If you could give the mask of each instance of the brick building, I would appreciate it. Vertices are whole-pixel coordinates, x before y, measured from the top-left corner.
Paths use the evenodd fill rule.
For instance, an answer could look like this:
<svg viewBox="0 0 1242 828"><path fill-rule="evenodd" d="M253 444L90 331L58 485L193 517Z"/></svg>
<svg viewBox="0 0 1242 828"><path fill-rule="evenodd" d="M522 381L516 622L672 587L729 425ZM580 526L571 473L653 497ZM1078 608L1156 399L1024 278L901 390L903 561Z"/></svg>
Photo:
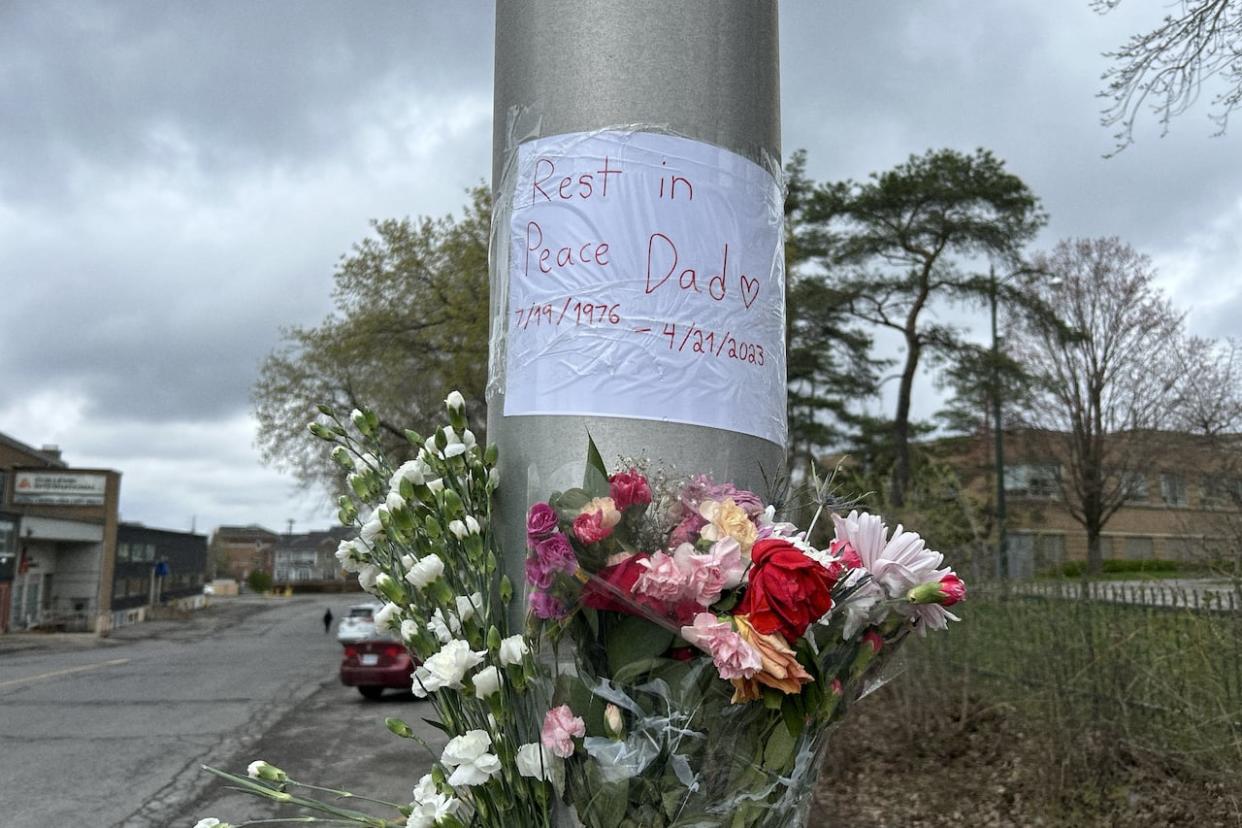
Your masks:
<svg viewBox="0 0 1242 828"><path fill-rule="evenodd" d="M253 524L245 526L219 526L212 535L209 549L210 565L215 578L231 578L243 583L252 571L261 571L272 576L274 568L273 552L281 536L259 525Z"/></svg>
<svg viewBox="0 0 1242 828"><path fill-rule="evenodd" d="M107 631L110 621L113 573L117 538L120 473L114 470L70 468L61 458L59 449L51 445L37 449L0 433L0 632L39 626L67 629Z"/></svg>
<svg viewBox="0 0 1242 828"><path fill-rule="evenodd" d="M1157 559L1184 562L1233 560L1242 554L1242 437L1206 441L1193 435L1166 432L1116 437L1152 441L1158 447L1144 468L1123 474L1104 469L1107 486L1121 494L1121 505L1105 525L1100 538L1103 559ZM1087 559L1087 533L1067 507L1062 483L1067 474L1060 441L1035 432L1016 430L1006 432L1007 545L1011 575L1024 578L1064 562ZM929 452L950 464L973 499L993 509L995 485L994 446L990 433L942 440L928 446Z"/></svg>

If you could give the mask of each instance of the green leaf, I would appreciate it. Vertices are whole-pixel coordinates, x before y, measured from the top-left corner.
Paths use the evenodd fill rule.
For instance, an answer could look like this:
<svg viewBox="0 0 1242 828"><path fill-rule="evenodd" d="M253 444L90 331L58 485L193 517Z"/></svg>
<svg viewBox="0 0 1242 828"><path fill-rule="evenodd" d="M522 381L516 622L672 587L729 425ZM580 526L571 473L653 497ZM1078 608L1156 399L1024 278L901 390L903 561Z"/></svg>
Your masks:
<svg viewBox="0 0 1242 828"><path fill-rule="evenodd" d="M585 807L584 821L589 828L617 828L625 816L628 809L628 794L629 784L628 780L609 782L605 781L596 761L589 759L586 763L588 790L594 794Z"/></svg>
<svg viewBox="0 0 1242 828"><path fill-rule="evenodd" d="M764 750L763 765L770 770L782 773L793 757L796 740L787 727L777 726L773 730Z"/></svg>
<svg viewBox="0 0 1242 828"><path fill-rule="evenodd" d="M787 696L781 708L784 724L790 735L795 738L801 735L805 725L805 714L800 698L796 696Z"/></svg>
<svg viewBox="0 0 1242 828"><path fill-rule="evenodd" d="M615 675L628 665L663 654L670 646L674 638L673 633L641 618L634 616L621 616L619 620L610 625L605 643L609 665Z"/></svg>
<svg viewBox="0 0 1242 828"><path fill-rule="evenodd" d="M584 475L583 488L594 497L607 497L610 493L607 470L599 451L592 438L588 435L588 447L586 468Z"/></svg>

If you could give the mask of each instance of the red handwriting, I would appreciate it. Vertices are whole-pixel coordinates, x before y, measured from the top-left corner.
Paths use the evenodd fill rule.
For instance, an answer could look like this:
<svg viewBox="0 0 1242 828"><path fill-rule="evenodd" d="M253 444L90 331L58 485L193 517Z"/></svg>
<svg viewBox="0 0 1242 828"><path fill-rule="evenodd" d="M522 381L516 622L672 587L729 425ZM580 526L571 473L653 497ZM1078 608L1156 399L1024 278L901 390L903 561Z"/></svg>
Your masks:
<svg viewBox="0 0 1242 828"><path fill-rule="evenodd" d="M609 244L605 242L588 242L581 244L576 243L555 248L551 246L543 246L544 235L541 226L532 220L527 222L526 233L524 275L529 277L532 254L538 251L535 255L538 268L543 274L550 274L555 269L581 264L595 264L603 267L609 264Z"/></svg>
<svg viewBox="0 0 1242 828"><path fill-rule="evenodd" d="M722 260L719 271L705 278L700 285L700 270L690 267L682 268L679 273L679 254L675 243L667 234L656 232L649 237L647 248L645 293L650 294L669 282L677 274L677 286L683 291L706 292L714 300L723 301L728 294L729 266L729 243L723 245ZM738 284L740 300L748 310L758 298L760 287L759 281L744 274L739 274Z"/></svg>
<svg viewBox="0 0 1242 828"><path fill-rule="evenodd" d="M729 330L721 334L715 331L706 330L693 323L688 324L666 323L661 333L668 341L669 349L680 353L688 351L694 353L729 359L764 367L766 355L762 344L738 340Z"/></svg>
<svg viewBox="0 0 1242 828"><path fill-rule="evenodd" d="M610 167L609 157L605 156L602 168L594 171L577 175L557 176L556 161L546 157L538 157L535 162L531 196L532 201L537 201L539 197L550 202L556 197L562 200L569 200L576 197L584 200L592 198L596 192L596 176L600 177L599 182L600 198L607 197L609 175L622 175L622 169Z"/></svg>
<svg viewBox="0 0 1242 828"><path fill-rule="evenodd" d="M554 326L571 323L576 326L585 325L618 325L622 322L619 303L612 304L583 301L573 296L567 296L562 303L535 303L528 307L518 309L515 313L516 317L515 329L526 330L533 324L538 328L545 325Z"/></svg>
<svg viewBox="0 0 1242 828"><path fill-rule="evenodd" d="M663 199L666 197L666 185L667 183L668 200L677 200L678 185L682 183L688 192L688 200L692 201L694 196L694 190L693 185L689 179L683 176L674 174L666 177L661 174L658 193L658 198ZM662 161L661 165L666 166L668 161Z"/></svg>

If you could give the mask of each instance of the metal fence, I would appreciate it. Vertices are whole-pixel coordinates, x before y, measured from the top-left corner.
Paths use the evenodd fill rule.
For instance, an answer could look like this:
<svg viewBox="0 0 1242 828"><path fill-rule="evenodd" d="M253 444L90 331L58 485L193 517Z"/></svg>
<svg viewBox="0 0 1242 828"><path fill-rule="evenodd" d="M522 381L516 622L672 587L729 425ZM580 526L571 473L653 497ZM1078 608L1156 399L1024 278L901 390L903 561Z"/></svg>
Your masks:
<svg viewBox="0 0 1242 828"><path fill-rule="evenodd" d="M918 674L921 681L902 683L943 702L969 696L983 703L1011 708L1047 736L1063 768L1098 761L1102 752L1146 759L1210 775L1236 776L1242 769L1242 601L1233 585L1064 582L991 585L975 588L961 610L963 622L908 649L908 669Z"/></svg>

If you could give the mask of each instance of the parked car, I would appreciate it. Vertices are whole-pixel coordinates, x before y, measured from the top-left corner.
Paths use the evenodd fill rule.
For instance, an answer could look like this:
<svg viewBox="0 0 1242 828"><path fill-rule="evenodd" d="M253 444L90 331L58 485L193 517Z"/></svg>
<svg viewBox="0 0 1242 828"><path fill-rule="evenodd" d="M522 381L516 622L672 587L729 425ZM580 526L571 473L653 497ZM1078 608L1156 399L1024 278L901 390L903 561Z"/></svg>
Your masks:
<svg viewBox="0 0 1242 828"><path fill-rule="evenodd" d="M381 609L382 605L378 603L356 604L350 607L346 616L341 619L338 625L338 641L342 643L356 642L377 637L377 633L374 621L374 615Z"/></svg>
<svg viewBox="0 0 1242 828"><path fill-rule="evenodd" d="M409 691L412 683L411 677L414 667L413 658L403 643L392 638L373 637L368 639L345 644L343 658L340 668L340 678L343 685L356 687L363 697L370 699L378 699L386 688L398 688Z"/></svg>

